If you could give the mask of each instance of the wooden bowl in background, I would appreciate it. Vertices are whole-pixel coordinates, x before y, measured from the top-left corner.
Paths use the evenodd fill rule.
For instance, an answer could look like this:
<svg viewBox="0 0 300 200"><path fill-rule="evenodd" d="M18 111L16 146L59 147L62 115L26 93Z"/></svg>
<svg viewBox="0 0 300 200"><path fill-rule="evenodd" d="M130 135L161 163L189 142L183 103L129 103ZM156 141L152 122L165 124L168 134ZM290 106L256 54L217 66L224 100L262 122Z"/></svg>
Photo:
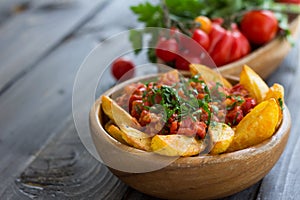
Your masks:
<svg viewBox="0 0 300 200"><path fill-rule="evenodd" d="M167 166L154 171L146 172L142 173L126 172L110 168L111 172L121 179L125 183L137 190L152 196L168 199L208 199L225 197L240 191L252 185L260 180L268 173L278 160L284 149L288 139L291 124L291 120L288 108L286 106L283 113L283 120L281 125L274 135L270 138L255 146L235 152L218 155L201 155L193 157L180 157ZM90 112L90 128L92 137L96 148L100 156L105 161L108 157L110 162L122 165L122 160L127 162L134 167L139 164L143 165L157 160L148 159L148 153L125 145L117 141L106 132L103 126L107 120L101 109L101 97L95 103ZM135 82L141 79L141 77L125 82L104 93L104 95L111 95L114 91L118 91L131 82ZM121 151L122 155L118 156ZM158 156L157 162L160 157Z"/></svg>

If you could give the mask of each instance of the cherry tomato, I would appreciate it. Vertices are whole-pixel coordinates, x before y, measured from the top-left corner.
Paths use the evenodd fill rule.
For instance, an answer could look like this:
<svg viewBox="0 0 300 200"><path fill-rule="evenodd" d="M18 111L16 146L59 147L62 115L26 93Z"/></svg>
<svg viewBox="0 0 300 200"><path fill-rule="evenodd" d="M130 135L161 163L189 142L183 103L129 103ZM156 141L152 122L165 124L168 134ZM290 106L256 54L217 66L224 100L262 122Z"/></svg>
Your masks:
<svg viewBox="0 0 300 200"><path fill-rule="evenodd" d="M241 36L240 32L236 31L234 31L232 32L232 36L233 42L232 40L231 55L229 61L230 62L236 60L241 57L242 53L243 50L242 45L240 38Z"/></svg>
<svg viewBox="0 0 300 200"><path fill-rule="evenodd" d="M278 30L278 22L273 12L266 10L253 10L255 11L250 11L246 13L243 17L241 21L241 29L242 33L246 36L251 43L258 45L262 45L268 42L274 38L275 37Z"/></svg>
<svg viewBox="0 0 300 200"><path fill-rule="evenodd" d="M156 46L156 56L163 60L163 61L168 62L172 61L176 58L178 50L178 45L177 41L173 38L167 39L163 37L159 40L157 45Z"/></svg>
<svg viewBox="0 0 300 200"><path fill-rule="evenodd" d="M192 63L196 64L200 64L201 62L201 60L199 56L194 55L187 52L186 52L182 54L177 56L176 58L175 65L176 69L183 70L189 70L189 65Z"/></svg>
<svg viewBox="0 0 300 200"><path fill-rule="evenodd" d="M230 62L234 61L240 58L249 53L251 49L250 50L250 45L247 39L238 29L235 23L234 25L233 23L232 28L232 34L233 40L231 50L231 55L229 61Z"/></svg>
<svg viewBox="0 0 300 200"><path fill-rule="evenodd" d="M124 58L117 58L112 64L112 66L111 71L114 77L118 80L123 76L126 74L126 78L130 78L133 77L134 73L134 67L135 67L133 63L129 60Z"/></svg>
<svg viewBox="0 0 300 200"><path fill-rule="evenodd" d="M225 122L226 124L230 124L231 126L233 125L237 125L243 118L244 117L242 109L241 110L240 106L237 106L235 107L226 114Z"/></svg>
<svg viewBox="0 0 300 200"><path fill-rule="evenodd" d="M217 66L220 66L229 62L230 60L232 44L233 44L233 37L230 31L226 31L224 36L221 39L216 45L214 49L211 54L211 56Z"/></svg>
<svg viewBox="0 0 300 200"><path fill-rule="evenodd" d="M216 45L222 38L226 33L226 30L220 26L221 25L217 23L213 23L212 28L212 29L209 35L210 41L210 46L208 52L211 54L213 50L214 50Z"/></svg>
<svg viewBox="0 0 300 200"><path fill-rule="evenodd" d="M255 99L251 98L245 98L245 102L241 105L241 109L242 109L244 115L245 115L250 112L251 109L255 107L257 103L256 103Z"/></svg>
<svg viewBox="0 0 300 200"><path fill-rule="evenodd" d="M179 29L175 27L171 27L170 29L170 33L169 31L171 37L175 37L174 36L176 37L180 32L180 30Z"/></svg>
<svg viewBox="0 0 300 200"><path fill-rule="evenodd" d="M207 33L208 34L209 34L212 28L212 23L210 19L208 17L204 16L199 16L195 18L194 21L200 24L199 30L200 29Z"/></svg>
<svg viewBox="0 0 300 200"><path fill-rule="evenodd" d="M199 29L196 29L193 34L192 38L198 43L205 49L208 50L210 44L210 40L207 34L205 34L207 33Z"/></svg>
<svg viewBox="0 0 300 200"><path fill-rule="evenodd" d="M224 19L222 18L213 18L212 21L212 23L219 24L220 24L220 25L224 23Z"/></svg>
<svg viewBox="0 0 300 200"><path fill-rule="evenodd" d="M198 42L192 39L191 37L187 36L180 35L179 40L180 51L182 52L196 55L196 54L200 55L203 51L204 48L203 47L201 48Z"/></svg>

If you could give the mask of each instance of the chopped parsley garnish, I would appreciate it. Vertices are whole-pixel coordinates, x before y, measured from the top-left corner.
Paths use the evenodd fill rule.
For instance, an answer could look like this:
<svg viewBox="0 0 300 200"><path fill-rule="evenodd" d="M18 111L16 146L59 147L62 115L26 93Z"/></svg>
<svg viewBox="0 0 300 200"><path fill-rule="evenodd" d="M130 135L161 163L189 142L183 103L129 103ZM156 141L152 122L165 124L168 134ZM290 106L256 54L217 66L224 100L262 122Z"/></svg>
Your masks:
<svg viewBox="0 0 300 200"><path fill-rule="evenodd" d="M160 104L163 108L166 115L166 120L172 117L173 113L177 115L179 121L189 116L193 121L196 121L202 113L201 108L208 114L209 118L207 123L209 124L211 115L210 106L209 104L211 100L209 92L209 88L203 80L199 79L199 74L187 80L182 78L180 82L172 85L173 86L163 85L160 87L155 87L151 89L152 94L150 95L145 94L142 96L146 95L147 99L150 103L155 104L155 100L156 96L160 96L161 98ZM204 99L197 99L198 91L191 87L190 84L192 82L200 83L202 88L204 89ZM183 95L179 96L179 92L182 91Z"/></svg>
<svg viewBox="0 0 300 200"><path fill-rule="evenodd" d="M245 100L244 99L242 96L231 96L229 97L235 101L231 104L226 106L226 110L228 111L233 109L235 107L243 104Z"/></svg>
<svg viewBox="0 0 300 200"><path fill-rule="evenodd" d="M282 98L278 98L279 105L282 111L283 109L284 111L284 107Z"/></svg>

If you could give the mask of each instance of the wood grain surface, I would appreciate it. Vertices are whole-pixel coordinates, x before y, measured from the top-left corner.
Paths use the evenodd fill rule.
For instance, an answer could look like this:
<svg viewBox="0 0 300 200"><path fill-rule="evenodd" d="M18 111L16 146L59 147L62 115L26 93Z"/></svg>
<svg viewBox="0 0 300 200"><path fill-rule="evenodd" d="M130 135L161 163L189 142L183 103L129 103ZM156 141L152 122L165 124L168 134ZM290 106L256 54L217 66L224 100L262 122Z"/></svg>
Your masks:
<svg viewBox="0 0 300 200"><path fill-rule="evenodd" d="M94 47L96 43L93 39L84 39L68 42L44 60L38 67L15 83L12 87L1 96L0 101L0 107L2 114L0 115L1 141L6 141L0 144L0 172L2 175L0 185L0 195L7 183L8 179L15 175L20 170L24 169L28 161L41 147L47 139L60 128L66 117L70 115L71 109L71 103L72 88L77 69L87 53ZM72 51L73 49L80 47L78 51ZM61 63L65 63L62 67Z"/></svg>
<svg viewBox="0 0 300 200"><path fill-rule="evenodd" d="M15 187L10 187L5 193L6 196L14 200L16 196L22 196L26 197L44 199L54 197L58 199L122 199L123 195L127 192L127 187L113 175L109 171L106 167L90 156L81 142L76 132L72 119L70 118L60 134L48 143L45 149L40 152L38 158L33 161L28 168L25 169L15 181Z"/></svg>
<svg viewBox="0 0 300 200"><path fill-rule="evenodd" d="M32 68L46 55L57 47L64 39L81 26L104 6L106 1L81 0L71 2L67 7L59 9L59 8L43 11L38 8L29 10L13 17L5 22L0 29L0 52L1 50L0 58L1 62L0 71L0 95L8 88L19 78L26 73Z"/></svg>
<svg viewBox="0 0 300 200"><path fill-rule="evenodd" d="M300 52L299 47L300 39L298 39L297 44L284 61L281 66L268 80L269 84L273 84L274 82L278 82L282 84L285 88L286 93L285 96L286 102L291 111L292 121L292 127L288 143L284 153L281 158L277 164L272 170L265 178L262 183L259 193L259 197L267 199L282 199L286 198L291 199L295 199L299 198L299 192L296 188L300 184L299 180L300 174L299 168L300 164L300 160L297 159L297 149L299 149L299 133L300 135L299 122L300 118L299 111L300 111L299 102L300 95L298 86L300 83L300 58L299 56ZM282 191L279 193L273 191L275 191Z"/></svg>

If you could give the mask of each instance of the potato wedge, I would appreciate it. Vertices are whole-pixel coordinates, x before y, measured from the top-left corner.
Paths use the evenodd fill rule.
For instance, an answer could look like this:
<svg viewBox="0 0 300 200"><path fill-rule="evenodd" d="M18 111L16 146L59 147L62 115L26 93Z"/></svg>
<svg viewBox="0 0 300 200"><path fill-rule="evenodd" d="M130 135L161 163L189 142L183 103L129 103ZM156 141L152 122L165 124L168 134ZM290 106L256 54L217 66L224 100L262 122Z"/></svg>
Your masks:
<svg viewBox="0 0 300 200"><path fill-rule="evenodd" d="M180 82L180 75L178 71L179 70L172 70L170 71L169 71L163 74L162 75L158 81L158 83L166 85L171 85L175 83Z"/></svg>
<svg viewBox="0 0 300 200"><path fill-rule="evenodd" d="M169 156L191 156L196 155L203 151L205 149L205 145L203 141L201 140L197 140L193 137L188 137L184 135L157 135L152 138L151 147L152 151L159 154Z"/></svg>
<svg viewBox="0 0 300 200"><path fill-rule="evenodd" d="M232 86L230 82L229 82L224 78L219 73L204 65L198 64L192 64L188 67L190 67L190 71L192 75L193 76L198 74L202 74L201 75L205 81L205 82L209 82L211 81L215 82L219 82L227 88L231 88Z"/></svg>
<svg viewBox="0 0 300 200"><path fill-rule="evenodd" d="M116 102L109 97L104 95L101 100L102 100L102 108L105 114L119 127L121 126L119 125L126 125L135 128L139 129L141 127L137 120L133 117L116 103Z"/></svg>
<svg viewBox="0 0 300 200"><path fill-rule="evenodd" d="M234 135L234 130L229 126L223 123L218 123L215 125L210 125L208 132L211 140L211 147L210 154L219 154L225 152L231 143L233 139Z"/></svg>
<svg viewBox="0 0 300 200"><path fill-rule="evenodd" d="M244 86L249 92L252 98L253 97L259 103L263 101L264 100L266 95L269 90L269 87L261 77L249 67L246 65L244 65L242 71L240 75L240 84Z"/></svg>
<svg viewBox="0 0 300 200"><path fill-rule="evenodd" d="M240 122L237 126L235 130L235 134L233 139L227 151L230 152L243 149L260 143L274 134L276 127L278 123L279 115L279 107L274 98L272 98L262 102L252 109Z"/></svg>
<svg viewBox="0 0 300 200"><path fill-rule="evenodd" d="M151 150L150 146L151 142L151 137L150 137L146 134L136 129L125 126L121 127L123 128L121 129L114 124L112 123L114 122L110 121L105 125L105 130L112 136L120 142L124 144L127 144L136 148L143 150L149 151Z"/></svg>
<svg viewBox="0 0 300 200"><path fill-rule="evenodd" d="M284 105L284 90L283 86L277 83L276 83L271 87L270 86L269 90L266 95L265 100L272 98L274 98L281 109L279 111L279 118L277 126L279 126L281 123L283 116L282 110Z"/></svg>
<svg viewBox="0 0 300 200"><path fill-rule="evenodd" d="M149 135L138 130L134 128L130 127L126 125L121 125L120 128L122 135L123 140L124 140L130 145L138 149L149 151L151 150L151 139L152 139Z"/></svg>
<svg viewBox="0 0 300 200"><path fill-rule="evenodd" d="M265 100L272 98L274 98L277 102L280 106L280 104L284 104L284 90L283 86L277 83L273 84L273 86L269 88L268 92L266 94ZM280 99L282 100L279 100Z"/></svg>
<svg viewBox="0 0 300 200"><path fill-rule="evenodd" d="M128 144L134 147L139 149L148 151L150 150L151 138L147 134L140 131L138 129L142 128L141 127L137 120L133 117L117 104L117 103L107 96L102 96L102 108L104 112L117 126L117 127L112 126L111 128L110 126L110 131L114 131L113 132L118 139L121 136L124 141Z"/></svg>
<svg viewBox="0 0 300 200"><path fill-rule="evenodd" d="M116 125L115 126L111 120L109 122L105 124L105 130L113 137L120 142L124 144L128 144L127 143L123 138L122 135L124 134Z"/></svg>

